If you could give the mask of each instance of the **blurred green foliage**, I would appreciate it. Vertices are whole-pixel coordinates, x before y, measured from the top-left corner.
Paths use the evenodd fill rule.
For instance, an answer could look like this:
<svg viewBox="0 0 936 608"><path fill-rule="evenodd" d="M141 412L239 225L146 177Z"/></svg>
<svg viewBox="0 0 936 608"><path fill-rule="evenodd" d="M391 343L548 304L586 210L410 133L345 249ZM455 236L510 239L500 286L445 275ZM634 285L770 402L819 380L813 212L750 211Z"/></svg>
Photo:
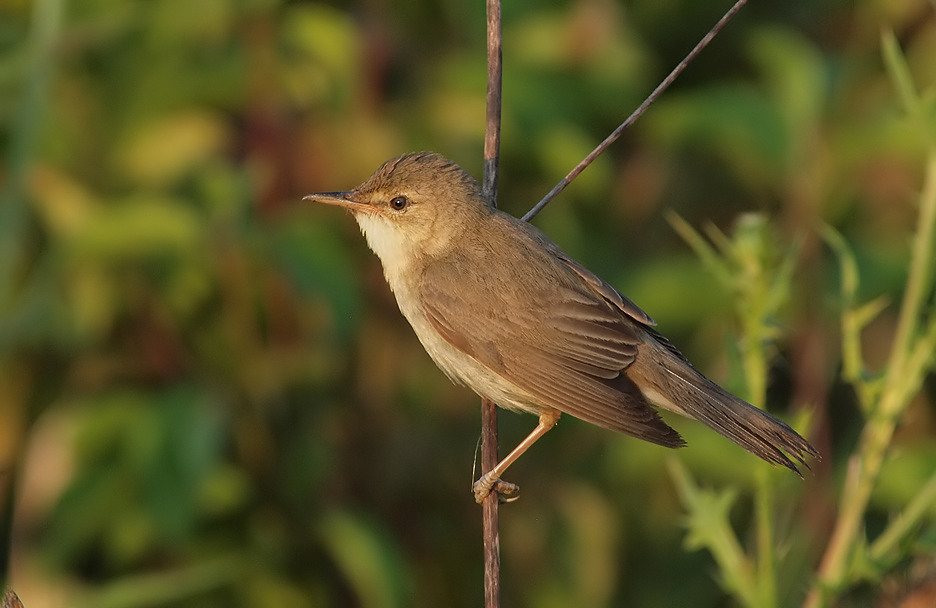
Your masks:
<svg viewBox="0 0 936 608"><path fill-rule="evenodd" d="M439 374L399 315L374 259L345 213L302 205L303 193L353 187L389 156L433 148L480 176L485 76L484 8L481 2L308 2L277 0L6 0L0 6L0 570L27 606L478 606L482 597L480 514L469 492L478 421L478 399ZM695 520L711 511L683 510L689 495L722 511L740 550L754 552L768 523L774 533L778 605L802 603L838 515L836 497L868 414L840 343L843 310L878 301L857 339L869 376L883 370L894 339L933 127L936 23L932 1L750 3L645 118L535 220L565 249L638 302L700 369L738 393L752 390L744 345L761 344L766 407L791 420L811 420L811 436L825 458L804 482L771 470L698 424L673 421L691 445L676 454L565 419L510 471L525 493L500 514L505 606L724 606L732 603L711 554L690 549L732 540L724 533L705 540ZM727 8L709 2L527 1L505 3L501 207L520 216L629 113ZM914 592L936 559L936 512L927 483L936 467L936 387L930 374L902 414L861 524L878 533L895 516L916 513L909 534L856 557L863 584L849 578L842 606L883 604ZM737 309L737 293L709 272L666 220L666 210L742 246L768 243L780 280L756 336ZM881 31L892 31L918 100L912 117L881 51ZM504 415L500 440L510 446L533 427L532 418ZM843 303L839 260L861 277ZM848 247L827 247L819 235L829 225ZM932 293L917 316L932 319Z"/></svg>

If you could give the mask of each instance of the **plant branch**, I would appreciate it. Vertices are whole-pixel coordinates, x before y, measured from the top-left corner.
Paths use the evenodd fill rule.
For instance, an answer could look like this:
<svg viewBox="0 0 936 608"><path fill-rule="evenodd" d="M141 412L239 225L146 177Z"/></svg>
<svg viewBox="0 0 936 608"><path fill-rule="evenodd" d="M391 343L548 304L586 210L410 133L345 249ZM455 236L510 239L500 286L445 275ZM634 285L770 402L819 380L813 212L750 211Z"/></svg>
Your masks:
<svg viewBox="0 0 936 608"><path fill-rule="evenodd" d="M489 493L482 505L484 568L484 595L486 608L499 608L500 602L499 503L498 494L496 489ZM497 405L488 399L482 399L482 474L494 468L498 460L497 437Z"/></svg>
<svg viewBox="0 0 936 608"><path fill-rule="evenodd" d="M487 88L484 156L483 195L492 205L497 206L498 169L502 91L502 33L500 0L486 0L487 26ZM499 502L497 490L489 493L482 505L483 550L484 554L484 595L486 608L500 608ZM497 405L488 399L482 399L481 406L482 430L482 475L493 469L498 462L497 425Z"/></svg>
<svg viewBox="0 0 936 608"><path fill-rule="evenodd" d="M892 553L900 545L907 542L929 510L936 502L936 473L934 473L922 487L902 512L891 522L880 536L874 541L869 550L869 556L873 561L890 563L894 559Z"/></svg>
<svg viewBox="0 0 936 608"><path fill-rule="evenodd" d="M532 208L520 219L524 221L529 221L600 155L618 139L622 133L642 115L662 94L747 2L747 0L738 0L714 26L626 120L617 128L590 153Z"/></svg>
<svg viewBox="0 0 936 608"><path fill-rule="evenodd" d="M931 279L929 272L933 248L936 243L936 153L932 153L928 161L925 185L921 196L917 235L914 242L907 285L898 322L898 328L880 395L863 430L858 450L850 460L840 503L840 512L828 546L819 567L818 578L805 604L809 608L827 606L849 578L857 547L865 541L862 524L872 492L876 486L884 459L900 416L919 387L928 368L932 363L930 340L936 340L936 322L924 333L920 331L920 312L927 297Z"/></svg>
<svg viewBox="0 0 936 608"><path fill-rule="evenodd" d="M502 94L502 44L501 5L500 0L486 0L487 9L487 53L488 59L487 78L486 120L484 146L484 165L482 191L486 199L496 206L497 196Z"/></svg>

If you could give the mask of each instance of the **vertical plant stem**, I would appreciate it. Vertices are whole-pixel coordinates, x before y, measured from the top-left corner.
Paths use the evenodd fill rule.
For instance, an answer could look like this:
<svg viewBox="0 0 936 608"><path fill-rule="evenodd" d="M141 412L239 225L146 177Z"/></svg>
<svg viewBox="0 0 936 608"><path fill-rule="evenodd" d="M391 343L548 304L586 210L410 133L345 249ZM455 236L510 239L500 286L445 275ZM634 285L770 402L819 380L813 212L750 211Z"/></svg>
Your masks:
<svg viewBox="0 0 936 608"><path fill-rule="evenodd" d="M500 0L487 0L487 54L488 60L487 77L486 124L485 129L484 152L483 195L496 206L497 196L502 94L502 44L501 5Z"/></svg>
<svg viewBox="0 0 936 608"><path fill-rule="evenodd" d="M771 471L761 462L756 475L756 483L755 502L758 558L757 567L758 595L762 608L773 608L777 603L776 583L774 517L774 499L771 483ZM766 400L766 357L762 344L758 344L755 358L759 360L758 366L751 370L756 381L751 382L752 389L756 388L757 392L752 394L755 403L762 407Z"/></svg>
<svg viewBox="0 0 936 608"><path fill-rule="evenodd" d="M496 206L497 194L501 107L502 75L502 37L500 0L486 0L487 24L487 51L488 57L486 114L484 158L483 193L486 199ZM484 568L484 595L486 608L500 608L499 501L497 491L491 491L483 502L482 509ZM497 428L497 405L488 399L482 399L481 406L482 416L482 475L494 468L498 461Z"/></svg>
<svg viewBox="0 0 936 608"><path fill-rule="evenodd" d="M772 489L770 483L770 472L766 466L759 466L756 477L757 485L755 496L755 515L758 556L756 574L758 603L764 608L776 607L776 582L774 552L775 543L773 525L774 518ZM761 406L766 402L767 368L767 357L761 337L766 314L762 306L749 302L742 314L746 317L744 323L746 345L743 360L744 369L748 390L748 397L751 403Z"/></svg>
<svg viewBox="0 0 936 608"><path fill-rule="evenodd" d="M765 608L777 606L776 579L776 569L774 557L775 548L773 495L770 476L771 471L765 466L760 465L755 479L757 483L755 497L758 555L758 563L757 572L759 605Z"/></svg>
<svg viewBox="0 0 936 608"><path fill-rule="evenodd" d="M486 608L498 608L500 603L499 503L497 491L491 491L482 505L483 542L484 562L484 595ZM482 399L482 473L487 472L495 467L498 461L496 404L488 399Z"/></svg>
<svg viewBox="0 0 936 608"><path fill-rule="evenodd" d="M917 233L914 241L907 286L901 308L896 335L879 401L875 405L862 433L857 452L851 457L840 501L841 507L829 544L819 566L818 577L804 605L808 608L827 606L847 579L856 548L861 539L864 516L900 415L922 380L928 358L911 358L919 332L920 312L927 297L931 279L932 254L936 237L936 153L931 153L927 166L926 179L921 199Z"/></svg>
<svg viewBox="0 0 936 608"><path fill-rule="evenodd" d="M933 279L932 271L934 264L933 256L936 227L936 149L929 154L923 190L921 194L917 233L914 242L906 289L899 316L894 346L889 359L886 379L888 385L912 390L916 387L907 387L905 383L906 373L906 365L913 349L913 342L919 332L921 312L929 294ZM887 409L882 401L882 415L893 415L902 409L902 404L896 403Z"/></svg>

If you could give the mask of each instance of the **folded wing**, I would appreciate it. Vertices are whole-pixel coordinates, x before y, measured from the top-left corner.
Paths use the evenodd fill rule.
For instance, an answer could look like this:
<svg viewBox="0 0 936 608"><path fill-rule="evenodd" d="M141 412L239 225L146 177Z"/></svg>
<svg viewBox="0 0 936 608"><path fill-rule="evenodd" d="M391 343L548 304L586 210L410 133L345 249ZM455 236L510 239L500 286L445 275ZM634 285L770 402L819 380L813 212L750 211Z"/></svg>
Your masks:
<svg viewBox="0 0 936 608"><path fill-rule="evenodd" d="M639 317L643 323L652 323L651 319L632 303L599 279L570 260L557 259L556 271L575 274L596 286L574 287L581 280L558 280L549 282L549 295L535 293L536 281L519 280L510 284L490 284L482 274L454 277L433 275L433 266L429 267L421 285L425 314L438 333L448 342L535 398L538 406L551 408L601 426L669 447L685 445L678 433L665 424L634 384L622 373L635 359L644 334L633 317ZM470 290L475 304L471 315L459 314L461 303L455 294ZM509 309L509 302L534 302L523 310ZM607 290L611 300L598 294L597 290Z"/></svg>

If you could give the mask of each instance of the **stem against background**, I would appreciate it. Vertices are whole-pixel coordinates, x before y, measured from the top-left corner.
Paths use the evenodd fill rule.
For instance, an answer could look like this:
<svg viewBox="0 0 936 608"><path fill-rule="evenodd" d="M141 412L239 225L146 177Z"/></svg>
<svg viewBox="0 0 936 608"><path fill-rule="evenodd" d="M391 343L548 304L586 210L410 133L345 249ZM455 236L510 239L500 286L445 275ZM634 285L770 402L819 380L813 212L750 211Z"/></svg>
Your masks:
<svg viewBox="0 0 936 608"><path fill-rule="evenodd" d="M631 115L591 152L533 207L521 219L525 221L529 221L569 184L602 153L619 138L621 134L641 116L662 94L747 2L747 0L738 0L670 73L651 93Z"/></svg>
<svg viewBox="0 0 936 608"><path fill-rule="evenodd" d="M497 489L495 487L485 499L482 505L483 546L484 558L484 595L486 608L496 608L500 606L500 564L499 523L499 502ZM482 398L482 475L496 466L498 460L497 437L497 405L492 401Z"/></svg>
<svg viewBox="0 0 936 608"><path fill-rule="evenodd" d="M483 196L496 207L497 195L498 167L500 136L502 89L502 33L500 0L486 0L487 26L487 88L484 157ZM484 595L486 608L498 608L500 604L499 503L496 487L485 499L482 505L482 517L484 564ZM498 462L497 407L493 401L482 399L481 406L482 430L482 475L493 469Z"/></svg>
<svg viewBox="0 0 936 608"><path fill-rule="evenodd" d="M875 399L864 408L868 417L856 451L851 457L839 503L840 507L830 541L820 564L817 579L805 603L808 608L817 608L832 605L837 596L858 579L868 566L881 575L887 566L885 558L901 541L905 540L936 496L936 476L922 487L914 499L871 545L870 559L881 564L865 563L869 556L860 548L868 544L863 525L867 509L895 430L903 413L920 388L926 375L934 366L933 352L936 348L936 315L930 315L925 327L920 325L925 316L920 313L932 288L932 259L936 238L936 151L932 151L928 161L926 181L920 200L920 210L909 275L898 322L898 329L880 390L869 387L876 381L863 374L853 379L857 395L875 395ZM852 309L843 312L843 349L858 343L855 337L846 334L860 332L863 327L845 323L848 317L861 309ZM841 258L849 255L838 245Z"/></svg>
<svg viewBox="0 0 936 608"><path fill-rule="evenodd" d="M496 206L497 200L498 171L501 123L502 88L502 33L500 0L486 0L487 22L487 85L486 118L484 148L484 169L482 189L484 197Z"/></svg>
<svg viewBox="0 0 936 608"><path fill-rule="evenodd" d="M774 320L789 296L789 288L801 248L796 240L792 246L776 237L766 217L752 214L743 217L730 237L711 225L707 231L708 240L673 212L668 219L676 232L688 243L706 268L729 292L735 305L734 313L741 326L739 338L740 362L747 388L745 396L750 403L761 406L766 400L770 353L777 338ZM780 590L789 585L778 585L777 547L788 545L785 539L777 540L775 517L777 470L760 462L755 473L754 514L755 546L753 552L747 552L738 538L730 521L730 510L738 495L737 490L730 487L716 491L704 490L698 487L685 467L673 459L671 470L677 490L687 512L687 547L695 549L708 549L718 566L720 585L735 597L739 605L755 608L774 608L781 603Z"/></svg>
<svg viewBox="0 0 936 608"><path fill-rule="evenodd" d="M907 114L929 145L924 184L919 199L917 229L913 244L908 276L893 345L883 376L877 380L868 374L860 352L860 333L881 307L875 302L862 306L856 304L857 276L854 260L843 239L828 228L825 238L842 259L842 287L845 306L842 325L845 373L855 387L867 420L855 452L850 458L839 502L839 513L813 585L805 603L806 608L819 608L832 605L842 592L869 572L882 576L895 560L891 554L898 545L905 542L936 497L936 475L925 483L908 505L870 545L863 526L869 503L899 420L912 399L919 391L926 374L936 368L936 314L923 314L934 287L933 265L936 248L936 135L928 125L925 104L916 90L894 35L886 32L882 40L883 55Z"/></svg>

